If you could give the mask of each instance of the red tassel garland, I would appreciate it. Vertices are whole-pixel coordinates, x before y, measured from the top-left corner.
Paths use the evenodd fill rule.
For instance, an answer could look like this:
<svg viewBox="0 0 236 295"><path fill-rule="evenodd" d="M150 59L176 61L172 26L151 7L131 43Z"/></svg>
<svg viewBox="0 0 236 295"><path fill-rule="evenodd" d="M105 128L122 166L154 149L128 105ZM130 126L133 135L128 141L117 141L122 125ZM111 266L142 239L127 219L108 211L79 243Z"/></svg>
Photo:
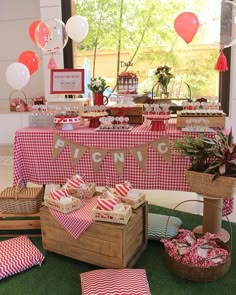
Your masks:
<svg viewBox="0 0 236 295"><path fill-rule="evenodd" d="M220 72L227 71L228 69L227 61L226 57L223 52L223 50L221 50L221 51L216 64L215 66L215 70L220 71Z"/></svg>

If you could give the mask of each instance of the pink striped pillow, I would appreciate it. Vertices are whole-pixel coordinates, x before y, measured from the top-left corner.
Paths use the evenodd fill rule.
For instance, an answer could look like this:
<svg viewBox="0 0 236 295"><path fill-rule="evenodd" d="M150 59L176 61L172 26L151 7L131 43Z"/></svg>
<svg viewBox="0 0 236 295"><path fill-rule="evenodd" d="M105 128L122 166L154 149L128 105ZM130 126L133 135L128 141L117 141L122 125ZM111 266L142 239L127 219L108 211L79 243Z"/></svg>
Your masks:
<svg viewBox="0 0 236 295"><path fill-rule="evenodd" d="M151 295L146 275L146 271L143 269L101 269L83 273L79 276L81 277L82 295L136 295Z"/></svg>
<svg viewBox="0 0 236 295"><path fill-rule="evenodd" d="M24 236L18 236L20 237L10 239L0 242L0 280L2 279L23 271L32 267L35 265L40 265L44 259L43 255L29 239L28 237Z"/></svg>

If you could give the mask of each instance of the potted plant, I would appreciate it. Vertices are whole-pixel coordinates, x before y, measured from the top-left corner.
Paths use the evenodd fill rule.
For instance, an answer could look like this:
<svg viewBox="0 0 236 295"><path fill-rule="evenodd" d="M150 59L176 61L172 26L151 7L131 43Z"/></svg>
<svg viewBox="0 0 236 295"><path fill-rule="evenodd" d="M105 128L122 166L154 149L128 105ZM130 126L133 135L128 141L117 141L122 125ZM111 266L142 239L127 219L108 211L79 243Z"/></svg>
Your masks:
<svg viewBox="0 0 236 295"><path fill-rule="evenodd" d="M222 130L218 130L213 138L209 138L202 134L195 138L189 136L185 136L181 139L175 140L173 143L174 150L185 157L189 158L191 166L186 172L186 176L192 190L193 191L199 194L216 198L223 198L230 197L234 194L236 186L236 144L233 142L232 129L228 134Z"/></svg>
<svg viewBox="0 0 236 295"><path fill-rule="evenodd" d="M110 86L107 84L105 79L101 77L95 77L97 78L92 78L90 79L90 83L88 84L88 88L93 92L94 104L95 105L100 105L107 104L108 102L108 98L103 94L105 90Z"/></svg>

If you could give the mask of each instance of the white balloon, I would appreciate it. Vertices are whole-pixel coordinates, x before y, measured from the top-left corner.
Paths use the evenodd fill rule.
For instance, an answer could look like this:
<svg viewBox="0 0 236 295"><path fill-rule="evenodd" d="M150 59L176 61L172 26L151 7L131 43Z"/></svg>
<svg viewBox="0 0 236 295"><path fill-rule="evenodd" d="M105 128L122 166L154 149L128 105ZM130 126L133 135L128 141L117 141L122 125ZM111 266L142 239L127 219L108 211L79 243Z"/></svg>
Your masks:
<svg viewBox="0 0 236 295"><path fill-rule="evenodd" d="M85 17L77 15L76 15L69 18L66 23L66 28L68 36L74 41L76 42L80 42L87 36L89 28L87 20Z"/></svg>
<svg viewBox="0 0 236 295"><path fill-rule="evenodd" d="M9 65L6 70L6 79L8 83L13 89L18 90L19 90L25 87L29 81L30 79L30 74L29 70L24 64L17 62L16 62Z"/></svg>

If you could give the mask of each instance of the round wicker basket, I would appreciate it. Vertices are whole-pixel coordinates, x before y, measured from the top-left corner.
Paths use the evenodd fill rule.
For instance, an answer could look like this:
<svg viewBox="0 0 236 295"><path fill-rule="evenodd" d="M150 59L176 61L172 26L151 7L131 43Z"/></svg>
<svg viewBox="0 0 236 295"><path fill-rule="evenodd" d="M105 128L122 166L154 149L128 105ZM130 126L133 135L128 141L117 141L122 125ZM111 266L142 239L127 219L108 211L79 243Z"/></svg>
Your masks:
<svg viewBox="0 0 236 295"><path fill-rule="evenodd" d="M164 260L166 265L169 270L182 278L196 282L211 282L216 280L222 277L230 270L231 262L232 238L230 247L221 240L217 239L216 241L218 246L228 251L229 255L227 259L222 263L216 265L212 267L196 267L188 265L176 260L168 254L168 253L165 249ZM180 203L173 209L175 209L181 204L192 201L203 203L203 201L199 200L188 200ZM232 227L227 216L226 217L230 225L231 237L232 235ZM168 225L169 220L168 218L166 229Z"/></svg>
<svg viewBox="0 0 236 295"><path fill-rule="evenodd" d="M197 282L211 282L216 280L222 277L227 273L230 268L231 262L231 256L230 249L225 243L218 239L217 243L220 247L227 250L230 254L225 262L221 264L211 267L205 268L207 267L195 267L187 265L177 261L174 259L165 251L165 263L169 270L176 274L182 278Z"/></svg>

